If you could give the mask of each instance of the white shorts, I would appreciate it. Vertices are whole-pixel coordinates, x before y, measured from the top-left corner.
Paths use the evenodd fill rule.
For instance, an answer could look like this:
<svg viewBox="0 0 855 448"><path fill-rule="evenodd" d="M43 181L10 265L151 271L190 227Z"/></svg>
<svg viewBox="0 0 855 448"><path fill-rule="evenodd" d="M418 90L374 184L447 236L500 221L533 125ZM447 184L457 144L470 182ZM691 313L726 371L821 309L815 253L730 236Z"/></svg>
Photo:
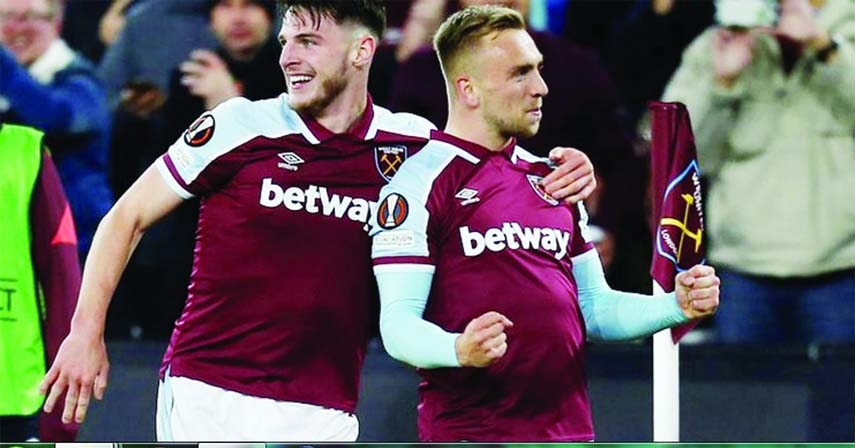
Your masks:
<svg viewBox="0 0 855 448"><path fill-rule="evenodd" d="M357 418L352 414L343 411L302 403L277 401L272 399L250 396L227 390L185 377L171 377L168 372L159 384L157 403L156 425L158 441L186 441L190 442L213 441L313 442L319 441L338 442L354 442L358 436L359 426Z"/></svg>

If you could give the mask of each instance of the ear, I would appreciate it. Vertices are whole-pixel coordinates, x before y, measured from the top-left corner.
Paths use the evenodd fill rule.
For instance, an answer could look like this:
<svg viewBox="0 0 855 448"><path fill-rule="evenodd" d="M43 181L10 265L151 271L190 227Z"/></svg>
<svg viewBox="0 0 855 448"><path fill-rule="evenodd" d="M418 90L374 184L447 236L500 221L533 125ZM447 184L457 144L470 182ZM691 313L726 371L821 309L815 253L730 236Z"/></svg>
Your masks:
<svg viewBox="0 0 855 448"><path fill-rule="evenodd" d="M60 36L62 33L64 21L64 11L61 4L59 3L55 6L58 8L54 15L53 22L53 26L57 36Z"/></svg>
<svg viewBox="0 0 855 448"><path fill-rule="evenodd" d="M60 7L60 10L56 12L56 14L53 19L53 28L56 32L57 37L58 36L62 35L62 26L64 22L63 17L65 15Z"/></svg>
<svg viewBox="0 0 855 448"><path fill-rule="evenodd" d="M353 58L353 65L358 68L367 67L372 60L376 50L378 42L376 37L369 33L363 35L357 40L357 44Z"/></svg>
<svg viewBox="0 0 855 448"><path fill-rule="evenodd" d="M459 103L464 105L468 108L477 108L480 104L480 94L478 88L474 84L471 78L466 74L461 74L456 77L454 83L454 89Z"/></svg>

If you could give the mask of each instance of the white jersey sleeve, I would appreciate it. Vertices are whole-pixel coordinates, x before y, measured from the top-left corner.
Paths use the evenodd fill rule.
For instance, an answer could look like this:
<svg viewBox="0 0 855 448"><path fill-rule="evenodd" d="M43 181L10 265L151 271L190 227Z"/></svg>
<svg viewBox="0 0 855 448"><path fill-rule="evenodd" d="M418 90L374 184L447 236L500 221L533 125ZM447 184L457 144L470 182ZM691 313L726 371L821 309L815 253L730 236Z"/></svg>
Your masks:
<svg viewBox="0 0 855 448"><path fill-rule="evenodd" d="M431 225L441 212L437 207L429 204L431 195L442 172L459 153L444 143L430 142L417 154L406 161L391 182L380 191L380 198L370 232L372 239L372 256L377 270L381 265L392 264L416 264L434 266L431 233Z"/></svg>
<svg viewBox="0 0 855 448"><path fill-rule="evenodd" d="M392 357L420 368L459 367L455 346L458 335L422 318L430 292L435 263L433 257L435 253L432 228L443 211L430 200L435 187L441 189L440 178L443 171L458 154L441 144L430 142L417 154L406 161L390 183L381 190L377 211L371 222L372 254L380 298L380 330L384 346Z"/></svg>
<svg viewBox="0 0 855 448"><path fill-rule="evenodd" d="M303 132L302 123L293 111L286 107L287 96L283 95L278 98L253 102L241 97L232 98L222 103L212 110L201 115L155 163L163 178L179 196L186 199L211 192L227 181L242 164L234 153L248 142L259 137L276 138L289 134Z"/></svg>

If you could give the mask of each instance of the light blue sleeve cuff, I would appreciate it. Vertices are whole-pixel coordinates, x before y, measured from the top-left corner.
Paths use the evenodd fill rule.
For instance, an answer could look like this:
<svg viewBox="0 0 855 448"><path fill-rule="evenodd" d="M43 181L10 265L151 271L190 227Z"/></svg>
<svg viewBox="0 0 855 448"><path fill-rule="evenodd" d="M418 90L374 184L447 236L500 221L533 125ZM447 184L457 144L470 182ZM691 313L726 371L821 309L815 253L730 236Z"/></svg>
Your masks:
<svg viewBox="0 0 855 448"><path fill-rule="evenodd" d="M384 346L389 355L408 364L421 368L459 367L455 346L458 333L447 332L435 324L423 319L423 313L429 296L433 274L433 267L424 265L383 265L374 267L380 294L380 331Z"/></svg>
<svg viewBox="0 0 855 448"><path fill-rule="evenodd" d="M578 288L578 299L586 325L588 339L597 342L609 342L626 341L649 336L654 333L689 321L680 308L674 293L659 294L654 296L612 290L606 282L601 263L595 249L573 258L573 272Z"/></svg>

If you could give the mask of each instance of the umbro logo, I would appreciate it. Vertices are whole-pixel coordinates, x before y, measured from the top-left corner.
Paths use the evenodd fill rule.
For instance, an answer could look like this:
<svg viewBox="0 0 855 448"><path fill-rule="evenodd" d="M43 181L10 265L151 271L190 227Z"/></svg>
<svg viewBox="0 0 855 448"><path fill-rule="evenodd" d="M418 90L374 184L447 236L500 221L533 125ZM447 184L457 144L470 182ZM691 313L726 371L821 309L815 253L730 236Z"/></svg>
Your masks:
<svg viewBox="0 0 855 448"><path fill-rule="evenodd" d="M283 168L292 171L297 171L299 165L306 161L293 152L284 152L278 154L278 157L284 162L280 162L276 165L280 168Z"/></svg>
<svg viewBox="0 0 855 448"><path fill-rule="evenodd" d="M456 199L461 199L461 206L465 206L470 204L479 202L480 198L477 197L478 193L478 190L468 188L464 188L455 195Z"/></svg>

